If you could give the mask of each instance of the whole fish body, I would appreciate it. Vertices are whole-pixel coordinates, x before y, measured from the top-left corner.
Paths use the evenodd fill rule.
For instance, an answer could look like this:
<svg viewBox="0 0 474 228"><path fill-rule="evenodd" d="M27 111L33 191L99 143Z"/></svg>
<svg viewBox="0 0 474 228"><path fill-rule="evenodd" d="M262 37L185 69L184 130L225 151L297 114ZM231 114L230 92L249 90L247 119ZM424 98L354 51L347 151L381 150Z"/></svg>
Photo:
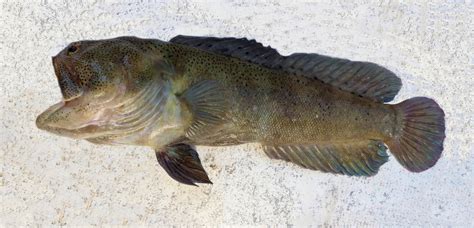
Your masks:
<svg viewBox="0 0 474 228"><path fill-rule="evenodd" d="M41 114L37 119L37 126L52 133L102 144L127 144L153 147L156 153L158 161L172 178L184 184L211 183L199 160L194 145L223 146L250 143L260 143L269 158L285 160L313 170L347 175L368 176L374 175L387 160L386 145L399 162L410 171L421 172L433 166L441 155L445 136L444 113L434 100L423 97L416 97L395 105L383 104L393 99L401 87L401 80L390 71L374 63L353 61L314 54L298 53L283 57L275 50L250 39L178 36L168 41L123 37L105 40L74 42L53 58L53 64L64 99Z"/></svg>

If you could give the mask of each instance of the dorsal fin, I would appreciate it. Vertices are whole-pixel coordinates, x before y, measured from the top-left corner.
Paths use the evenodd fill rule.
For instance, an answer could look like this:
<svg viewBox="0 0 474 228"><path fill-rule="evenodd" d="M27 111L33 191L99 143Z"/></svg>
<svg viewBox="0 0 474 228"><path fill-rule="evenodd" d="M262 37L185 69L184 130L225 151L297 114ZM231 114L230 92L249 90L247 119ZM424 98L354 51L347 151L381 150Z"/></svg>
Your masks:
<svg viewBox="0 0 474 228"><path fill-rule="evenodd" d="M273 48L264 46L260 43L254 40L249 40L245 38L224 38L184 36L180 35L171 39L169 42L193 47L218 54L237 58L273 69L280 70L318 80L354 94L380 102L387 102L392 100L401 88L401 80L393 73L387 69L374 63L366 62L353 61L316 54L297 53L287 56L282 56Z"/></svg>
<svg viewBox="0 0 474 228"><path fill-rule="evenodd" d="M276 50L270 47L265 47L260 43L253 40L249 40L245 38L224 38L206 37L184 36L180 35L171 39L170 42L180 44L197 48L218 54L229 56L252 62L258 64L267 66L267 62L278 59L282 57Z"/></svg>

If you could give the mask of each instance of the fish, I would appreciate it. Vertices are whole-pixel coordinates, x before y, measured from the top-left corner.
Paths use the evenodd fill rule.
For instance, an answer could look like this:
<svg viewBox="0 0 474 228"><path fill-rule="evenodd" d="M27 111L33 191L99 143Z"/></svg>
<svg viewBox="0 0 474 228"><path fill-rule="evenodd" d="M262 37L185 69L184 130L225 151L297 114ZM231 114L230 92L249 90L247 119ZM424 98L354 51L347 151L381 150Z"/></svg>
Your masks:
<svg viewBox="0 0 474 228"><path fill-rule="evenodd" d="M415 173L424 171L434 166L441 156L445 137L445 122L443 110L432 98L414 97L397 104L390 104L401 88L401 79L387 68L372 62L356 61L312 53L297 53L282 55L276 50L252 39L227 37L204 37L179 35L167 41L126 36L100 40L84 40L73 42L51 59L63 99L39 115L35 121L38 128L61 136L88 141L95 144L145 146L153 149L159 164L173 180L187 185L212 184L196 150L196 146L228 146L251 143L258 144L265 155L272 159L286 161L307 169L336 174L367 177L377 174L381 166L388 161L388 150L405 169Z"/></svg>

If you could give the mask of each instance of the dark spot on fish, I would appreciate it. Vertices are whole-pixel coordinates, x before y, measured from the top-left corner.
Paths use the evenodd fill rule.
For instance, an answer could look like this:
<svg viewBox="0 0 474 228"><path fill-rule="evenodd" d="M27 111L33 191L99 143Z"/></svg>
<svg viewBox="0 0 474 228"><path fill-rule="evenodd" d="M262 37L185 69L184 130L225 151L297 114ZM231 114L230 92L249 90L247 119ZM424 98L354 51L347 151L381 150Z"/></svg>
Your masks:
<svg viewBox="0 0 474 228"><path fill-rule="evenodd" d="M76 45L71 45L68 49L68 54L71 54L77 51L77 49L78 49Z"/></svg>

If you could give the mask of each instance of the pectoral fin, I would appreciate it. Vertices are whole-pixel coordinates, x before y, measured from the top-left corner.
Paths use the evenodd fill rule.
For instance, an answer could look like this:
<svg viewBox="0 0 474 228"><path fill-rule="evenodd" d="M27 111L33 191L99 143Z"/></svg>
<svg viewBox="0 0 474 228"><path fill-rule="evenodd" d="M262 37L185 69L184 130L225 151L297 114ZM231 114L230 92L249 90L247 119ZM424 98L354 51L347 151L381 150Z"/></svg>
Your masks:
<svg viewBox="0 0 474 228"><path fill-rule="evenodd" d="M211 80L205 80L193 85L181 95L181 99L189 106L193 119L191 124L185 135L191 139L197 136L207 133L211 130L215 130L217 126L224 122L228 108L225 96L225 92L221 87L218 82Z"/></svg>
<svg viewBox="0 0 474 228"><path fill-rule="evenodd" d="M157 159L159 163L172 178L181 183L189 185L193 185L197 186L196 183L205 183L212 184L206 172L202 166L198 154L190 145L184 144L174 144L176 145L169 146L163 150L159 150L155 151Z"/></svg>

